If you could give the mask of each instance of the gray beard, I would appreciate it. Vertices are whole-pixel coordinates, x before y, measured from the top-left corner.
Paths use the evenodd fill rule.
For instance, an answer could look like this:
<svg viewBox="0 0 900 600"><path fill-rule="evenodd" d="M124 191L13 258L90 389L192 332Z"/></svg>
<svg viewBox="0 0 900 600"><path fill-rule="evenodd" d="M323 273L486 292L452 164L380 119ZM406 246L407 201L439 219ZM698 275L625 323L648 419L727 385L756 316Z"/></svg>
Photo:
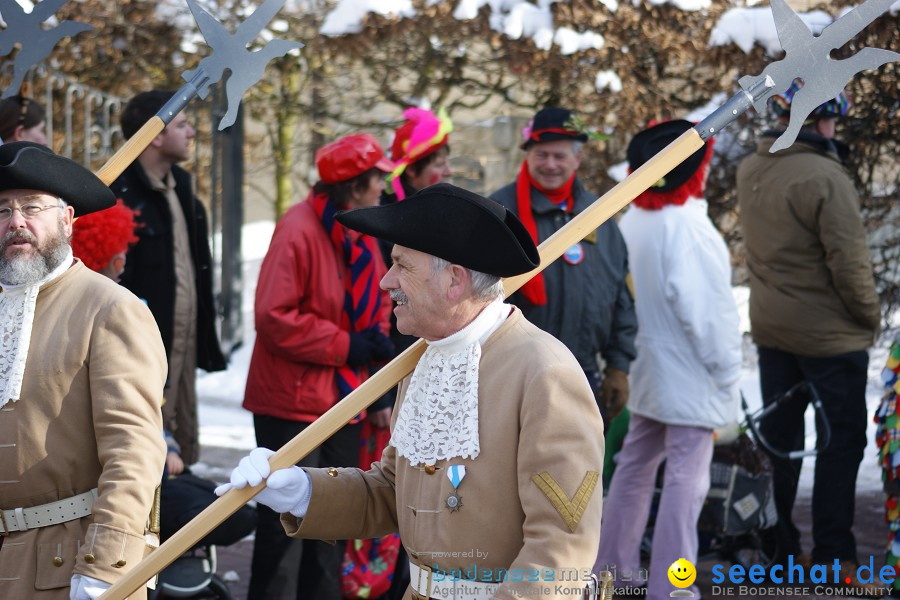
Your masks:
<svg viewBox="0 0 900 600"><path fill-rule="evenodd" d="M3 257L7 247L7 243L11 236L7 236L0 245L0 283L11 285L24 285L36 283L44 278L60 265L68 254L70 247L69 241L64 229L64 224L60 220L56 237L47 240L44 246L39 248L36 255L29 257L15 257L8 259Z"/></svg>

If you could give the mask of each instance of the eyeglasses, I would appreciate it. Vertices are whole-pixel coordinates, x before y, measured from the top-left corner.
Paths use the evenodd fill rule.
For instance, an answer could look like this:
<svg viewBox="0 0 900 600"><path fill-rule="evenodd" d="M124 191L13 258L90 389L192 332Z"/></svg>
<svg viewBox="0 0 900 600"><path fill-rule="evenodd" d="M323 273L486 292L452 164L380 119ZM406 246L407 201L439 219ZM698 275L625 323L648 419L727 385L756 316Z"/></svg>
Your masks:
<svg viewBox="0 0 900 600"><path fill-rule="evenodd" d="M13 212L14 210L18 210L22 215L24 219L29 220L37 216L43 211L54 208L63 208L59 205L51 205L43 206L35 204L29 204L19 207L6 207L0 208L0 223L8 221L12 218Z"/></svg>

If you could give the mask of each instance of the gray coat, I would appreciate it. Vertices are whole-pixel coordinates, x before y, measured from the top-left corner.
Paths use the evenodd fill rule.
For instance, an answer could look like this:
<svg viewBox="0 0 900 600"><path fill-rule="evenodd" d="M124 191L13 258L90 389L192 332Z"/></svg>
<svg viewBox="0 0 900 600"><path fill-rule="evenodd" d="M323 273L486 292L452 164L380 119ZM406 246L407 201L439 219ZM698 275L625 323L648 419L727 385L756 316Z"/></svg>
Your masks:
<svg viewBox="0 0 900 600"><path fill-rule="evenodd" d="M595 239L588 238L581 243L585 258L578 264L569 264L562 257L542 271L548 300L545 306L534 306L520 293L513 294L508 301L519 307L527 319L560 340L569 348L585 371L597 371L596 354L602 355L607 366L628 372L630 363L636 356L634 339L637 331L637 321L633 298L626 284L628 269L626 244L615 221L611 219L597 229ZM577 176L573 184L574 206L570 216L532 186L531 204L540 243L564 226L571 218L585 210L597 197L585 189ZM515 181L489 196L518 216Z"/></svg>

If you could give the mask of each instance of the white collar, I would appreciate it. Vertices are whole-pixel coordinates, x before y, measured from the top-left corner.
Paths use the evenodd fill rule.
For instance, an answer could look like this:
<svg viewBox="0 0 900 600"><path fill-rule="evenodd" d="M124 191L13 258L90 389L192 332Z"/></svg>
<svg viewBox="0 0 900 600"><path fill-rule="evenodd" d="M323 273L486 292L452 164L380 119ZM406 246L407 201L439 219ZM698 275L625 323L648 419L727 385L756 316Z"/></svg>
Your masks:
<svg viewBox="0 0 900 600"><path fill-rule="evenodd" d="M448 337L430 342L426 341L429 347L433 347L445 354L453 354L461 351L474 342L484 343L487 339L503 322L507 315L504 310L508 311L510 307L504 303L502 299L498 298L485 307L475 319L460 330Z"/></svg>
<svg viewBox="0 0 900 600"><path fill-rule="evenodd" d="M0 354L0 408L10 401L17 401L20 395L29 348L37 297L41 287L60 276L72 265L73 256L70 248L62 262L50 273L38 282L14 285L0 283Z"/></svg>
<svg viewBox="0 0 900 600"><path fill-rule="evenodd" d="M468 325L451 336L431 342L415 368L398 415L390 444L414 466L420 464L433 465L438 461L459 457L474 459L480 452L478 408L479 368L482 344L502 325L509 313L510 307L499 298L490 304Z"/></svg>

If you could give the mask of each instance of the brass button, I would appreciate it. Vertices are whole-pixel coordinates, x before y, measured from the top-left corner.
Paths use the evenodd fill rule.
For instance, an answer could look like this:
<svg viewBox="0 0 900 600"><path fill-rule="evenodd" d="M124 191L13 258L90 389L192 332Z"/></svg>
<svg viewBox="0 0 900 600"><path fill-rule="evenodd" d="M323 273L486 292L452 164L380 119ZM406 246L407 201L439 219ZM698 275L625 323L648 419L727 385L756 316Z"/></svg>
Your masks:
<svg viewBox="0 0 900 600"><path fill-rule="evenodd" d="M433 465L425 465L424 469L425 473L429 475L433 475L436 471L436 467Z"/></svg>
<svg viewBox="0 0 900 600"><path fill-rule="evenodd" d="M93 564L95 561L95 556L91 553L85 553L84 558L85 562L89 564Z"/></svg>
<svg viewBox="0 0 900 600"><path fill-rule="evenodd" d="M329 476L333 477L337 477L339 473L337 468L331 467L333 468L329 468L327 472Z"/></svg>
<svg viewBox="0 0 900 600"><path fill-rule="evenodd" d="M114 566L118 568L124 567L127 563L125 559L121 559L117 561Z"/></svg>
<svg viewBox="0 0 900 600"><path fill-rule="evenodd" d="M64 561L62 557L58 556L54 556L52 560L53 565L56 567L61 567L64 563Z"/></svg>

